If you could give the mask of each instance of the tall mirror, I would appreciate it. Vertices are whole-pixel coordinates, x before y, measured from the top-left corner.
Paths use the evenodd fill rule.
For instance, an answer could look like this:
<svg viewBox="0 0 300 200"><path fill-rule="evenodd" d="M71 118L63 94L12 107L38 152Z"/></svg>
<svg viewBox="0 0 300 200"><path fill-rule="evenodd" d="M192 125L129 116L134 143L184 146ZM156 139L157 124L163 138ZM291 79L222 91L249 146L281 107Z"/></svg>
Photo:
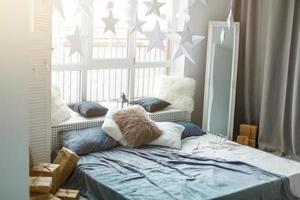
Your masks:
<svg viewBox="0 0 300 200"><path fill-rule="evenodd" d="M207 58L206 70L204 103L203 116L203 129L208 132L226 137L231 140L233 139L233 130L234 116L235 100L236 82L238 58L239 34L239 23L234 23L231 29L228 29L228 26L226 22L216 22L214 21L209 23Z"/></svg>

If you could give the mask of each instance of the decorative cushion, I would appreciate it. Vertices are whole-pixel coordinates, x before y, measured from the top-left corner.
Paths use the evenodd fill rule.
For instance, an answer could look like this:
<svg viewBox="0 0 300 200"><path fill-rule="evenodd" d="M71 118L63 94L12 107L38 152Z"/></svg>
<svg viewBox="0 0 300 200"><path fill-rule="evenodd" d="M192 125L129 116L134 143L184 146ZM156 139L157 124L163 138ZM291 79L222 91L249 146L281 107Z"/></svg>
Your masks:
<svg viewBox="0 0 300 200"><path fill-rule="evenodd" d="M53 124L57 124L65 121L71 118L71 115L67 105L63 101L61 97L59 89L52 87L51 102L51 123Z"/></svg>
<svg viewBox="0 0 300 200"><path fill-rule="evenodd" d="M146 144L147 144L157 138L161 135L161 130L156 126L154 121L152 121L145 111L141 106L136 105L124 109L119 111L119 112L113 114L113 118L114 120L118 125L127 143L130 147L138 148Z"/></svg>
<svg viewBox="0 0 300 200"><path fill-rule="evenodd" d="M181 149L181 139L182 133L184 130L185 129L184 126L171 122L157 122L156 124L158 127L162 132L161 136L150 143L150 145L156 145L168 147L176 149Z"/></svg>
<svg viewBox="0 0 300 200"><path fill-rule="evenodd" d="M132 102L129 104L134 105L139 105L143 107L146 111L151 112L155 112L161 110L166 107L170 105L172 105L171 104L161 99L153 97L146 97Z"/></svg>
<svg viewBox="0 0 300 200"><path fill-rule="evenodd" d="M61 140L63 146L69 149L78 155L82 155L84 154L106 150L116 147L119 143L116 141L108 135L99 127L94 127L96 128L90 128L77 131L69 131L60 133Z"/></svg>
<svg viewBox="0 0 300 200"><path fill-rule="evenodd" d="M207 133L203 131L200 127L193 123L188 121L179 121L175 123L181 125L184 127L185 127L185 128L182 134L181 139L183 139L194 136L201 136Z"/></svg>
<svg viewBox="0 0 300 200"><path fill-rule="evenodd" d="M162 76L161 80L160 81L160 86L159 91L157 97L166 101L172 104L170 107L174 108L191 112L194 110L194 102L193 97L194 99L196 85L196 81L191 78L172 77L170 76Z"/></svg>
<svg viewBox="0 0 300 200"><path fill-rule="evenodd" d="M69 107L74 111L85 117L89 118L92 117L96 117L105 115L107 113L108 109L96 102L91 101L88 101L84 102L80 102L69 104Z"/></svg>
<svg viewBox="0 0 300 200"><path fill-rule="evenodd" d="M138 105L134 105L120 110L110 110L108 113L102 126L103 130L109 135L123 145L126 146L137 148L149 143L161 135L161 130L156 126L154 121L151 120L147 113L142 107Z"/></svg>

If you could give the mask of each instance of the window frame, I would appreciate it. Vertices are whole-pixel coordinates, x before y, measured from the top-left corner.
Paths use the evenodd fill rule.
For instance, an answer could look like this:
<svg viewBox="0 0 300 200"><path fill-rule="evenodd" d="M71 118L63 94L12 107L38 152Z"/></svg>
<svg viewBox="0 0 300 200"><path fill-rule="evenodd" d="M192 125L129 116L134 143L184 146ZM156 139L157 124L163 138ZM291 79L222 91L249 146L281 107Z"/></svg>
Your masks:
<svg viewBox="0 0 300 200"><path fill-rule="evenodd" d="M93 52L94 44L93 46L94 34L94 11L92 11L89 17L84 16L79 24L79 25L85 34L84 35L88 38L85 46L83 46L83 56L80 56L81 62L80 64L52 64L52 72L69 71L80 71L79 90L79 101L86 101L88 92L88 70L111 69L128 69L127 91L124 91L127 95L130 101L134 99L135 93L135 75L136 69L141 68L164 68L164 75L170 75L171 59L170 61L172 47L170 38L166 38L167 44L167 48L165 52L166 57L166 61L144 62L136 62L136 55L137 33L136 31L127 33L127 58L93 58ZM167 19L170 23L170 20L174 19L174 15L175 15L173 6L174 0L170 1L171 11L171 16ZM134 4L134 13L136 13L138 5L138 0L131 0ZM173 26L169 25L169 30L166 34L172 33L172 27Z"/></svg>

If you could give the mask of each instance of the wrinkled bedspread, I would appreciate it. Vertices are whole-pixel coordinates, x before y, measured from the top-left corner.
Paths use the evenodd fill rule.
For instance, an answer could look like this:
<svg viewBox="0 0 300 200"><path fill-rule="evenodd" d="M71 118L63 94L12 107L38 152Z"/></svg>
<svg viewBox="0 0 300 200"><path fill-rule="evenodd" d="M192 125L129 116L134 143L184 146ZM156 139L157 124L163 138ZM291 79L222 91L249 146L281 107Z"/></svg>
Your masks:
<svg viewBox="0 0 300 200"><path fill-rule="evenodd" d="M288 178L279 175L273 174L245 163L200 157L182 153L165 148L155 147L148 147L140 149L135 149L120 147L112 150L89 154L82 157L74 173L68 182L67 187L80 190L81 194L91 200L121 200L125 199L158 200L201 200L212 199L233 200L237 199L248 200L253 200L257 199L264 200L289 200L296 199L290 192Z"/></svg>

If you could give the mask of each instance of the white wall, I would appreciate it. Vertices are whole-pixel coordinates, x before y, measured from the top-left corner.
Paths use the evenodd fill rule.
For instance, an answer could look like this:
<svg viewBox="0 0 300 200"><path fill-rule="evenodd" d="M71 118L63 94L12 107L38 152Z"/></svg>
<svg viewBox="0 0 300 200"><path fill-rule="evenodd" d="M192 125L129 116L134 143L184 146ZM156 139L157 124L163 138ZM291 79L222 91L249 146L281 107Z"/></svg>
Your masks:
<svg viewBox="0 0 300 200"><path fill-rule="evenodd" d="M27 67L26 44L28 24L27 22L28 18L28 7L27 0L1 0L0 3L0 137L0 191L1 199L9 200L28 199L29 194L28 189L28 139L27 108L26 87Z"/></svg>
<svg viewBox="0 0 300 200"><path fill-rule="evenodd" d="M49 162L51 152L50 148L51 140L50 128L51 110L51 69L51 49L52 43L51 38L52 0L48 0L38 1L34 0L32 6L33 10L32 21L32 30L30 34L29 45L29 62L31 70L28 83L28 94L29 116L29 143L34 163L45 162Z"/></svg>
<svg viewBox="0 0 300 200"><path fill-rule="evenodd" d="M200 3L196 3L194 6L189 9L189 13L191 17L190 20L190 27L192 32L195 32L206 37L206 39L193 50L196 56L196 65L192 64L188 59L185 59L184 76L194 78L197 82L195 101L195 110L193 113L192 120L198 124L202 126L202 115L203 105L204 87L205 79L206 59L207 40L208 30L208 21L226 21L229 13L230 5L230 0L208 0L208 8L203 7Z"/></svg>

